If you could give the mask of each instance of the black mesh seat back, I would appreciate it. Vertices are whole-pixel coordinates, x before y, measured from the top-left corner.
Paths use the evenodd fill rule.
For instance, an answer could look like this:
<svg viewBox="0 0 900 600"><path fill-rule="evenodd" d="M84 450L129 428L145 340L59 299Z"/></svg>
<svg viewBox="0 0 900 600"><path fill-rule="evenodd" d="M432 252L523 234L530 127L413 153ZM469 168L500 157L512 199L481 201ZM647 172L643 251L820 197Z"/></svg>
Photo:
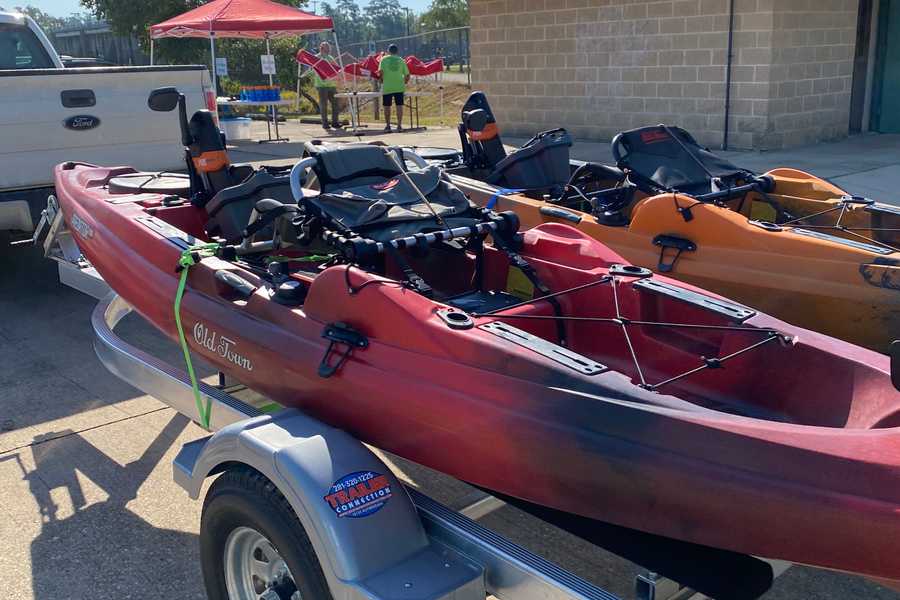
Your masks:
<svg viewBox="0 0 900 600"><path fill-rule="evenodd" d="M487 183L498 184L508 187L529 190L549 188L566 184L571 174L570 159L570 148L573 142L571 137L565 129L558 128L540 133L501 160L487 179Z"/></svg>
<svg viewBox="0 0 900 600"><path fill-rule="evenodd" d="M448 181L440 168L432 166L402 174L396 167L392 173L374 154L366 155L356 146L351 148L338 147L327 149L325 160L319 160L313 170L322 184L320 194L303 199L307 208L345 231L349 230L368 238L382 240L440 229L472 224L478 220L479 215L462 192ZM319 146L307 151L318 159L322 156L316 153L323 147ZM384 157L385 148L366 146L380 152ZM433 213L440 216L446 224L439 224ZM431 207L422 200L419 192L426 197Z"/></svg>
<svg viewBox="0 0 900 600"><path fill-rule="evenodd" d="M659 125L626 131L617 135L613 142L613 153L617 158L617 167L631 173L634 181L639 187L678 191L688 194L700 195L714 191L711 178L718 178L726 185L734 184L738 180L746 179L750 173L737 167L725 159L701 147L688 132L680 128Z"/></svg>
<svg viewBox="0 0 900 600"><path fill-rule="evenodd" d="M361 185L378 182L395 177L401 173L397 163L403 166L402 151L396 148L389 148L367 144L314 145L307 143L306 154L315 158L317 162L313 169L322 192L344 189L348 185ZM397 161L393 161L387 152L392 152Z"/></svg>
<svg viewBox="0 0 900 600"><path fill-rule="evenodd" d="M265 170L254 171L242 182L219 191L205 206L209 219L206 230L211 234L223 237L230 243L236 243L242 239L242 232L248 225L257 201L268 198L277 200L284 204L295 204L288 175L275 175Z"/></svg>

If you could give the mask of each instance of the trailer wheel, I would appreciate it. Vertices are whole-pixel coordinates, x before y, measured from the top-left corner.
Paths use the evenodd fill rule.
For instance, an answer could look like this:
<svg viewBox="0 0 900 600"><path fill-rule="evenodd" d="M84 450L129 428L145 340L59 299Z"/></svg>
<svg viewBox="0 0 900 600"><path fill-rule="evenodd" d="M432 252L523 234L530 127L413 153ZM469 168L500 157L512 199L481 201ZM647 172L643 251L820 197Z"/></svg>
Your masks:
<svg viewBox="0 0 900 600"><path fill-rule="evenodd" d="M320 564L307 535L289 503L272 482L257 471L247 467L228 470L214 482L205 498L201 517L200 538L201 565L208 597L212 600L331 600L331 595Z"/></svg>

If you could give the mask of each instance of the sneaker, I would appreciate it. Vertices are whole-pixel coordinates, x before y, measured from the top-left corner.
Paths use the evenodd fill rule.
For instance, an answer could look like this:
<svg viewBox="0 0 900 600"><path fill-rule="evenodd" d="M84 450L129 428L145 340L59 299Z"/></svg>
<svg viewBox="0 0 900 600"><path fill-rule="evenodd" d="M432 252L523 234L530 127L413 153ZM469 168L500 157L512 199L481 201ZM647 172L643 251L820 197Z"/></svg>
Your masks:
<svg viewBox="0 0 900 600"><path fill-rule="evenodd" d="M323 129L327 130L331 129L331 126L329 124L325 123L323 124L322 125Z"/></svg>
<svg viewBox="0 0 900 600"><path fill-rule="evenodd" d="M398 125L396 130L398 131L396 132L401 132L403 131L403 127L399 125Z"/></svg>
<svg viewBox="0 0 900 600"><path fill-rule="evenodd" d="M385 127L383 131L386 133L391 133L392 131L392 129L390 125L389 125Z"/></svg>

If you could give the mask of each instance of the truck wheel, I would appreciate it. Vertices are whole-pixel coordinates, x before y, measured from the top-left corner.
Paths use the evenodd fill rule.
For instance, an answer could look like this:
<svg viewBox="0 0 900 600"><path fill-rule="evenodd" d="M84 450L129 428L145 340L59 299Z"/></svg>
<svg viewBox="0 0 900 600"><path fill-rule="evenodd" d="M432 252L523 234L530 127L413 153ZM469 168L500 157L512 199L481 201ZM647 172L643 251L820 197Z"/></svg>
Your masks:
<svg viewBox="0 0 900 600"><path fill-rule="evenodd" d="M331 595L320 564L307 535L289 503L272 482L257 471L246 466L227 471L214 482L205 498L201 517L200 538L201 566L209 600L331 600Z"/></svg>

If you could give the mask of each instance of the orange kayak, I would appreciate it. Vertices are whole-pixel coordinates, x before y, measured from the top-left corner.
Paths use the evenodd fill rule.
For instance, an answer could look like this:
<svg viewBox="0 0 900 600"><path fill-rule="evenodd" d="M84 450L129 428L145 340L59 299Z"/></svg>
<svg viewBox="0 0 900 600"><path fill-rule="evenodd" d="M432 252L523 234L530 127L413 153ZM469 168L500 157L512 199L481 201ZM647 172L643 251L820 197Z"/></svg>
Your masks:
<svg viewBox="0 0 900 600"><path fill-rule="evenodd" d="M900 337L900 254L884 247L801 227L767 225L721 205L696 202L692 197L680 194L662 194L635 200L626 225L603 225L593 214L519 193L498 194L498 187L460 175L451 175L452 181L477 203L485 206L492 201L495 209L516 211L525 229L549 222L567 223L607 245L631 263L653 269L749 305L787 321L885 353L892 340ZM690 206L692 217L688 222L677 209ZM778 176L773 172L776 194L778 189Z"/></svg>
<svg viewBox="0 0 900 600"><path fill-rule="evenodd" d="M463 165L450 170L452 181L474 201L491 209L516 212L525 228L552 222L566 223L609 246L628 261L721 294L792 323L888 354L890 343L900 337L900 249L896 243L900 228L900 209L849 196L843 190L815 176L792 169L776 169L762 176L738 167L700 146L686 130L662 125L622 132L611 143L617 167L568 160L572 139L562 128L541 133L511 153L500 142L496 121L484 94L474 91L462 109L460 129Z"/></svg>
<svg viewBox="0 0 900 600"><path fill-rule="evenodd" d="M867 198L852 195L835 185L814 175L796 169L778 168L761 176L737 165L701 146L690 133L678 127L661 124L621 132L612 140L611 149L617 168L632 186L647 196L667 192L682 192L702 201L722 204L753 219L798 226L853 240L866 242L896 250L900 249L900 208L876 202Z"/></svg>

